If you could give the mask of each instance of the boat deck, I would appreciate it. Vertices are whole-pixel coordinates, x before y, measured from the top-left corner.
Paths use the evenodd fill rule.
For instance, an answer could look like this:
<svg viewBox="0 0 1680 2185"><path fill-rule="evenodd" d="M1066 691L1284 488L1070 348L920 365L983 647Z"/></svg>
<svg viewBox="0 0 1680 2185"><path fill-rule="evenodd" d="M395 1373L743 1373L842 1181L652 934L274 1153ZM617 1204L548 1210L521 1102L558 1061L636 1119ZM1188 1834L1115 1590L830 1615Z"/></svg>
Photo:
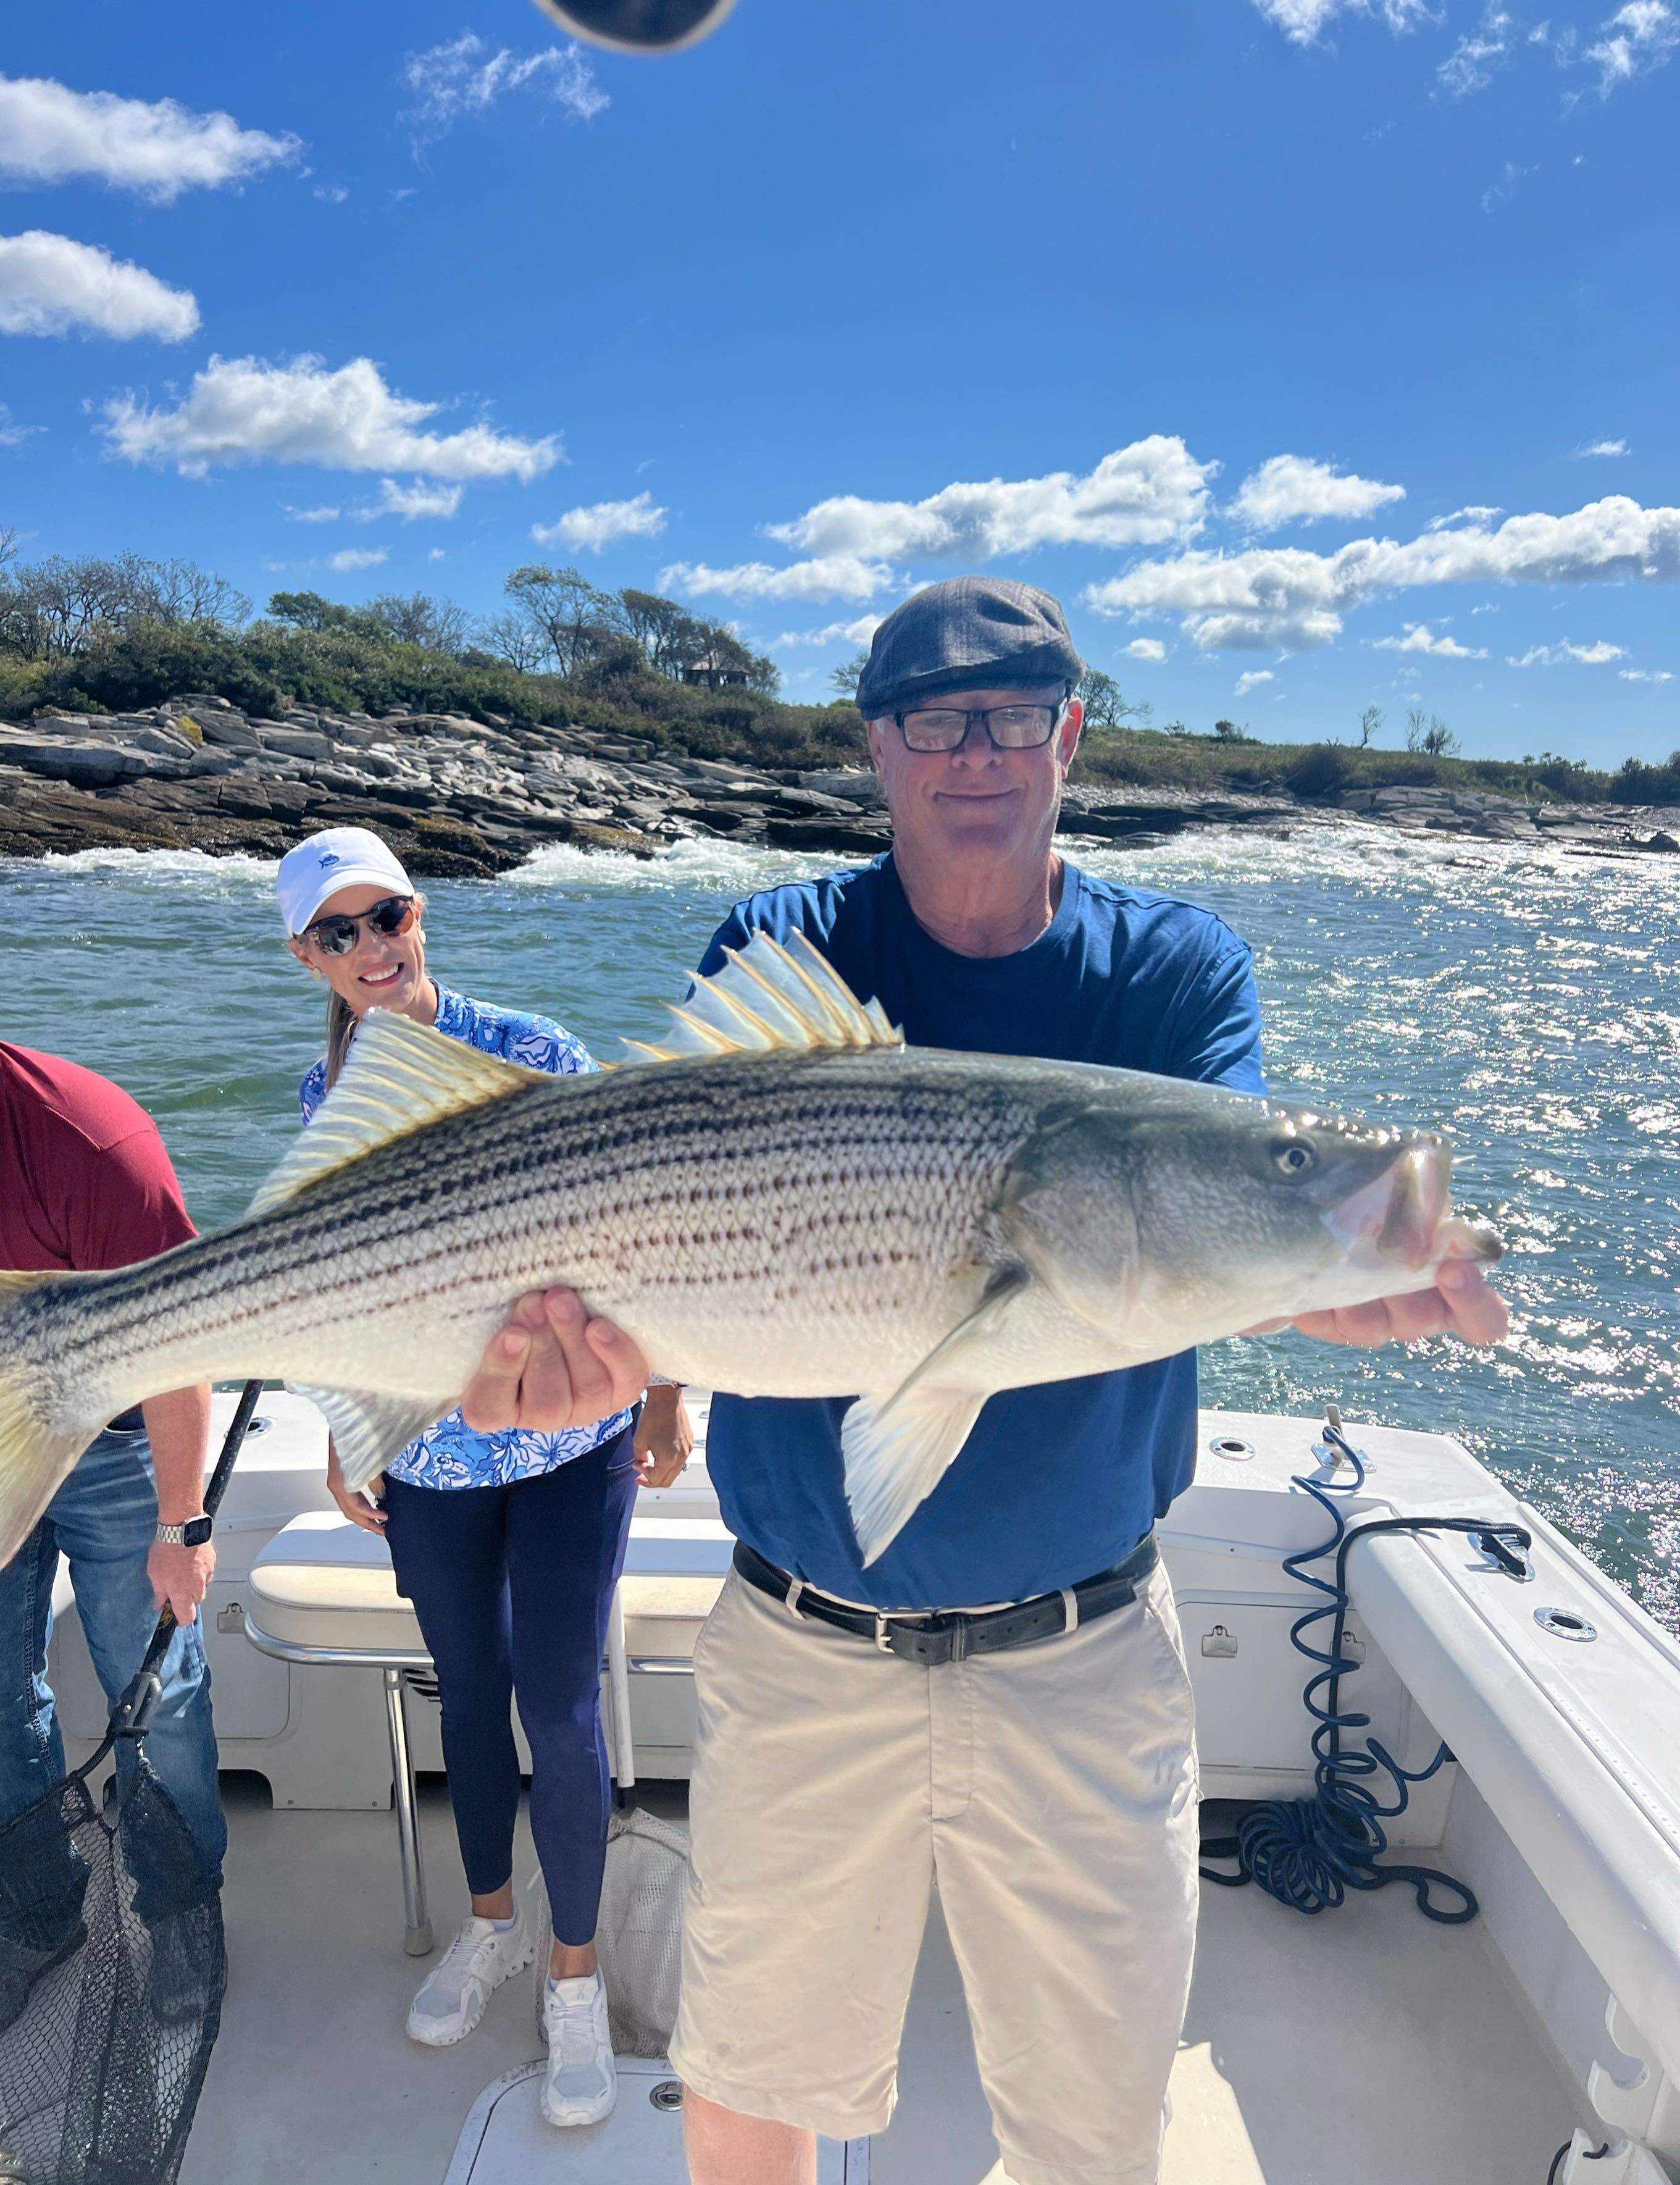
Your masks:
<svg viewBox="0 0 1680 2185"><path fill-rule="evenodd" d="M1164 2185L1543 2185L1553 2153L1582 2120L1477 1926L1454 1931L1424 1921L1399 1887L1312 1920L1287 1913L1255 1892L1205 1890L1196 1981L1172 2095ZM424 2050L406 2041L402 2020L427 1962L405 1958L392 1820L380 1813L273 1811L261 1784L237 1778L226 1789L231 1834L226 1902L232 1971L222 2030L181 2176L182 2185L441 2184L471 2104L488 2082L537 2054L529 1984L522 1977L496 1995L477 2032L452 2050ZM955 1966L936 1908L924 1948L902 2050L900 2105L890 2129L871 2144L870 2185L1001 2185ZM421 1785L421 1819L435 1925L443 1942L466 1908L445 1793L435 1780ZM685 1785L643 1785L642 1797L657 1810L680 1812ZM522 1820L516 1872L534 1865Z"/></svg>

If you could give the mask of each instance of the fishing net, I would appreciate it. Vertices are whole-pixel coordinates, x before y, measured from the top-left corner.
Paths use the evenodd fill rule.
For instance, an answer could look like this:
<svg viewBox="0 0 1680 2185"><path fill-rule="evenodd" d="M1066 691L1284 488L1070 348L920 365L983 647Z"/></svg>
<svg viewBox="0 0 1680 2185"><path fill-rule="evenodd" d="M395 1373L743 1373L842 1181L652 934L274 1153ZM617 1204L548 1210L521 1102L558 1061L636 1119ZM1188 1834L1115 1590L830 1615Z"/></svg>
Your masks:
<svg viewBox="0 0 1680 2185"><path fill-rule="evenodd" d="M596 1941L615 2053L622 2056L663 2059L674 2031L679 1990L684 1903L689 1875L689 1840L685 1827L633 1808L611 1815ZM553 1931L544 1893L535 1973L537 2020L539 2034L543 2026L543 1992Z"/></svg>
<svg viewBox="0 0 1680 2185"><path fill-rule="evenodd" d="M219 1882L144 1752L144 1732L161 1692L160 1667L175 1627L165 1608L139 1671L114 1711L107 1737L92 1758L0 1828L0 2185L174 2185L219 2026L227 1972ZM204 1500L214 1513L261 1390L254 1382L245 1389ZM103 1804L89 1785L120 1739L131 1755Z"/></svg>
<svg viewBox="0 0 1680 2185"><path fill-rule="evenodd" d="M226 1967L219 1890L175 1803L141 1752L124 1795L102 1809L81 1770L0 1830L0 2180L16 2185L170 2185L176 2177L219 2024Z"/></svg>

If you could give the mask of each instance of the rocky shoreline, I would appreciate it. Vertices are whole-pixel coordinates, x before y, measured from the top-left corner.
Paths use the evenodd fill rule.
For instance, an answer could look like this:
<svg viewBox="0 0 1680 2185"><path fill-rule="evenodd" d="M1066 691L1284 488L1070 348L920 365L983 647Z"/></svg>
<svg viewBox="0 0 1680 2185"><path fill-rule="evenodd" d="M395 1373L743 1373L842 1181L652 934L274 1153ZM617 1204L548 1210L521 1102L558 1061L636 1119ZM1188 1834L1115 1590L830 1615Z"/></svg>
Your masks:
<svg viewBox="0 0 1680 2185"><path fill-rule="evenodd" d="M554 841L649 857L683 839L706 838L864 858L885 847L890 833L878 784L866 770L781 771L665 753L650 741L577 727L529 728L449 714L366 715L296 707L277 718L248 718L219 697L188 693L140 712L88 716L45 708L29 725L0 724L0 855L28 858L104 847L278 856L306 833L332 824L375 827L418 877L491 877ZM1197 825L1242 826L1275 835L1348 817L1411 833L1549 842L1592 854L1680 853L1680 814L1635 808L1526 803L1481 791L1408 787L1347 790L1333 804L1306 804L1289 795L1214 796L1086 783L1069 787L1063 824L1067 833L1144 848Z"/></svg>

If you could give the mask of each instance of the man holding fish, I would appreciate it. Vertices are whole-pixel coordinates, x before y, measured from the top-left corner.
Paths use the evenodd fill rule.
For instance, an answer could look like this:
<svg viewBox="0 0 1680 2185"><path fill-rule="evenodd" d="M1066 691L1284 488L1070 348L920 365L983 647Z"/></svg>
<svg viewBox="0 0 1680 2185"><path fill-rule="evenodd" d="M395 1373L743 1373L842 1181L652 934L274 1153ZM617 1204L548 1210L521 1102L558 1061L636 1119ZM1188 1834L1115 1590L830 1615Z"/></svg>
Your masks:
<svg viewBox="0 0 1680 2185"><path fill-rule="evenodd" d="M1069 1180L1044 1153L1017 1157L997 1203L1012 1236L975 1310L888 1399L717 1395L708 1462L738 1547L734 1570L695 1656L700 1718L682 2013L672 2059L685 2081L688 2154L694 2185L812 2185L817 2132L843 2139L883 2130L893 2108L898 2040L934 1880L963 1977L979 2062L1008 2177L1018 2185L1150 2185L1158 2174L1166 2087L1188 1990L1197 1903L1197 1786L1188 1674L1152 1527L1193 1472L1197 1392L1192 1330L1220 1274L1190 1241L1199 1215L1223 1231L1227 1260L1264 1259L1279 1233L1198 1201L1215 1169L1270 1162L1269 1185L1311 1194L1342 1259L1335 1280L1281 1317L1326 1340L1369 1344L1450 1332L1485 1344L1505 1332L1507 1311L1481 1271L1498 1246L1447 1214L1446 1157L1437 1144L1272 1109L1263 1141L1206 1139L1188 1114L1141 1114L1119 1154L1073 1174L1113 1179L1111 1252L1035 1260L1034 1238L1078 1224ZM1080 662L1057 602L1028 585L964 578L917 593L879 629L858 693L895 828L892 855L865 870L757 896L726 920L701 970L716 973L758 932L810 944L918 1048L1052 1058L1263 1092L1258 1007L1247 947L1205 910L1091 880L1052 848L1061 789L1080 732ZM633 1334L561 1289L527 1294L486 1352L462 1409L483 1429L582 1423L630 1400L648 1365ZM1096 1372L1047 1340L1041 1372L969 1370L968 1348L1000 1352L1058 1324L1024 1303L1035 1272L1071 1308L1112 1311L1118 1282L1135 1320L1157 1323L1136 1363ZM1077 1137L1090 1120L1071 1101L1047 1129Z"/></svg>

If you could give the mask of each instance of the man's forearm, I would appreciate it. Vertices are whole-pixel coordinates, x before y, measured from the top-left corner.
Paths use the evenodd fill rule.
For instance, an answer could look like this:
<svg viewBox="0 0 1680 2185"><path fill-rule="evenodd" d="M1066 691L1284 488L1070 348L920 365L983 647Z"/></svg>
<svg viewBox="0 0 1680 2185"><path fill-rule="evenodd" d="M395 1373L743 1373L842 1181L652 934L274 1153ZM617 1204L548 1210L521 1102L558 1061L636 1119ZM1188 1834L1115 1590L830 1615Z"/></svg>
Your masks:
<svg viewBox="0 0 1680 2185"><path fill-rule="evenodd" d="M160 1520L167 1523L181 1523L200 1512L209 1441L211 1400L210 1385L207 1383L170 1392L146 1400L142 1406L153 1460Z"/></svg>

